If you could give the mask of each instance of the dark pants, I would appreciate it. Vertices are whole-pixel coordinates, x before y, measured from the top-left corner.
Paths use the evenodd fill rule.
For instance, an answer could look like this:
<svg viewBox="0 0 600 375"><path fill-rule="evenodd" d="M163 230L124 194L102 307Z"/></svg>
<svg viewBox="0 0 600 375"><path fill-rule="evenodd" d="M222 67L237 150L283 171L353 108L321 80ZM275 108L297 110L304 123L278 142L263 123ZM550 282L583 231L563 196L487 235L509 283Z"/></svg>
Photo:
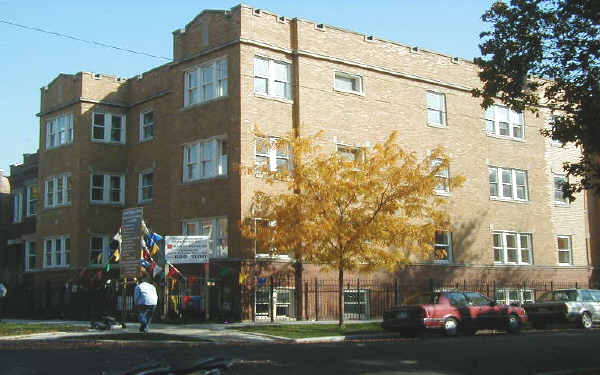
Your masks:
<svg viewBox="0 0 600 375"><path fill-rule="evenodd" d="M150 326L152 320L152 316L156 307L156 305L140 305L136 308L138 308L140 325L140 332L147 332Z"/></svg>

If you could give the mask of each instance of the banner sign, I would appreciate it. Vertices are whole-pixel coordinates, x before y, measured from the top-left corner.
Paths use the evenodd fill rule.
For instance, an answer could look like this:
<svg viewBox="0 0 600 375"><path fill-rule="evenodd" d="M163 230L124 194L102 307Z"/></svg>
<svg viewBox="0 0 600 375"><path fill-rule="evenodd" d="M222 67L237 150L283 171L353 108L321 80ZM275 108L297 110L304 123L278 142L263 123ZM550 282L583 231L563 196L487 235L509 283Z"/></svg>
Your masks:
<svg viewBox="0 0 600 375"><path fill-rule="evenodd" d="M137 276L137 272L139 268L141 245L140 239L141 235L141 225L143 214L143 208L131 208L129 209L124 209L122 215L122 239L120 255L120 270L121 278L133 278Z"/></svg>
<svg viewBox="0 0 600 375"><path fill-rule="evenodd" d="M165 257L166 261L173 264L192 263L209 263L210 243L210 236L165 236Z"/></svg>

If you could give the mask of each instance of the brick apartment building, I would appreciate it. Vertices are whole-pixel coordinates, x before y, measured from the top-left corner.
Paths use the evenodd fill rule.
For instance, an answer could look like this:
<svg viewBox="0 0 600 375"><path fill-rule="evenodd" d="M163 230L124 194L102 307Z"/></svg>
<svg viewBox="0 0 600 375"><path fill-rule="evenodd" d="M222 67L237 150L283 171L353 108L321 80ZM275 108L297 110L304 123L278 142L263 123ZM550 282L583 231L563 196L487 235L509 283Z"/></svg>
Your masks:
<svg viewBox="0 0 600 375"><path fill-rule="evenodd" d="M438 191L449 198L453 230L439 236L436 245L448 249L449 258L433 262L424 260L394 275L406 279L447 278L576 281L587 285L592 271L585 195L569 205L556 187L563 177L562 162L577 159L578 151L570 145L562 147L539 135L539 129L549 126L552 115L543 108L541 116L510 111L499 105L484 111L469 90L480 85L476 66L470 61L302 19L292 19L243 5L224 11L205 10L182 29L173 32L173 61L129 79L94 73L61 74L41 90L39 172L39 191L35 237L35 267L25 267L38 283L66 279L83 267L100 267L95 260L120 225L122 209L140 206L153 230L164 235L212 234L211 274L227 274L211 297L213 310L228 305L247 319L253 307L242 295L238 275L268 264L264 276L276 270L293 271L290 259L265 255L242 239L237 224L248 215L250 199L255 189L266 186L259 177L238 174L238 164L268 163L273 168L287 166L290 157L254 137L255 127L274 138L295 131L307 136L324 129L328 150L349 152L381 142L397 130L403 145L424 155L439 144L447 148L451 157L450 175L463 175L467 181L457 191ZM305 265L305 278L335 278L320 272L317 266ZM186 274L201 274L201 267L181 267ZM389 278L383 273L364 278Z"/></svg>

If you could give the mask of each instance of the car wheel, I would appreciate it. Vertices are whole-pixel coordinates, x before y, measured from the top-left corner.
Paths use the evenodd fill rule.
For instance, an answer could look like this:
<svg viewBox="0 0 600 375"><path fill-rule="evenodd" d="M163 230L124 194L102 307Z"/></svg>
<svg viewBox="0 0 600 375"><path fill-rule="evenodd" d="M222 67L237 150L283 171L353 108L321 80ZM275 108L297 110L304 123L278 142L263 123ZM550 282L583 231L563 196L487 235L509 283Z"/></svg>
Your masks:
<svg viewBox="0 0 600 375"><path fill-rule="evenodd" d="M516 315L512 314L507 317L506 328L507 332L515 334L515 333L519 333L521 328L521 323L520 318Z"/></svg>
<svg viewBox="0 0 600 375"><path fill-rule="evenodd" d="M592 319L590 313L586 312L585 312L581 315L580 322L580 327L584 329L591 329L593 324Z"/></svg>
<svg viewBox="0 0 600 375"><path fill-rule="evenodd" d="M449 317L445 320L443 329L446 336L450 336L452 337L457 336L458 332L458 321L454 318Z"/></svg>

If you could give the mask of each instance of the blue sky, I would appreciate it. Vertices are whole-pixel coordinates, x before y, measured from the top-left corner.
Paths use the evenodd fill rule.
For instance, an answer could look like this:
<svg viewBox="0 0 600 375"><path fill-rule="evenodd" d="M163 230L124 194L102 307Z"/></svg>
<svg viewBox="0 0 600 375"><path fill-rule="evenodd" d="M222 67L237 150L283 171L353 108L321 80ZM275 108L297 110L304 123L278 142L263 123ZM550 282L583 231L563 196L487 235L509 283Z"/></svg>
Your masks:
<svg viewBox="0 0 600 375"><path fill-rule="evenodd" d="M8 172L9 165L22 163L22 153L36 152L39 142L39 119L34 115L39 112L40 88L52 81L58 74L85 71L109 74L128 78L162 64L165 60L115 50L12 26L0 22L0 99L2 114L0 118L0 168ZM373 0L305 0L301 1L269 0L250 0L246 4L292 18L296 17L336 26L394 41L469 59L479 56L478 35L486 27L479 18L490 6L493 0ZM0 0L0 21L6 21L170 58L172 54L172 31L183 27L204 9L229 9L240 2L227 0L183 1L137 1L83 1L79 0L29 1Z"/></svg>

